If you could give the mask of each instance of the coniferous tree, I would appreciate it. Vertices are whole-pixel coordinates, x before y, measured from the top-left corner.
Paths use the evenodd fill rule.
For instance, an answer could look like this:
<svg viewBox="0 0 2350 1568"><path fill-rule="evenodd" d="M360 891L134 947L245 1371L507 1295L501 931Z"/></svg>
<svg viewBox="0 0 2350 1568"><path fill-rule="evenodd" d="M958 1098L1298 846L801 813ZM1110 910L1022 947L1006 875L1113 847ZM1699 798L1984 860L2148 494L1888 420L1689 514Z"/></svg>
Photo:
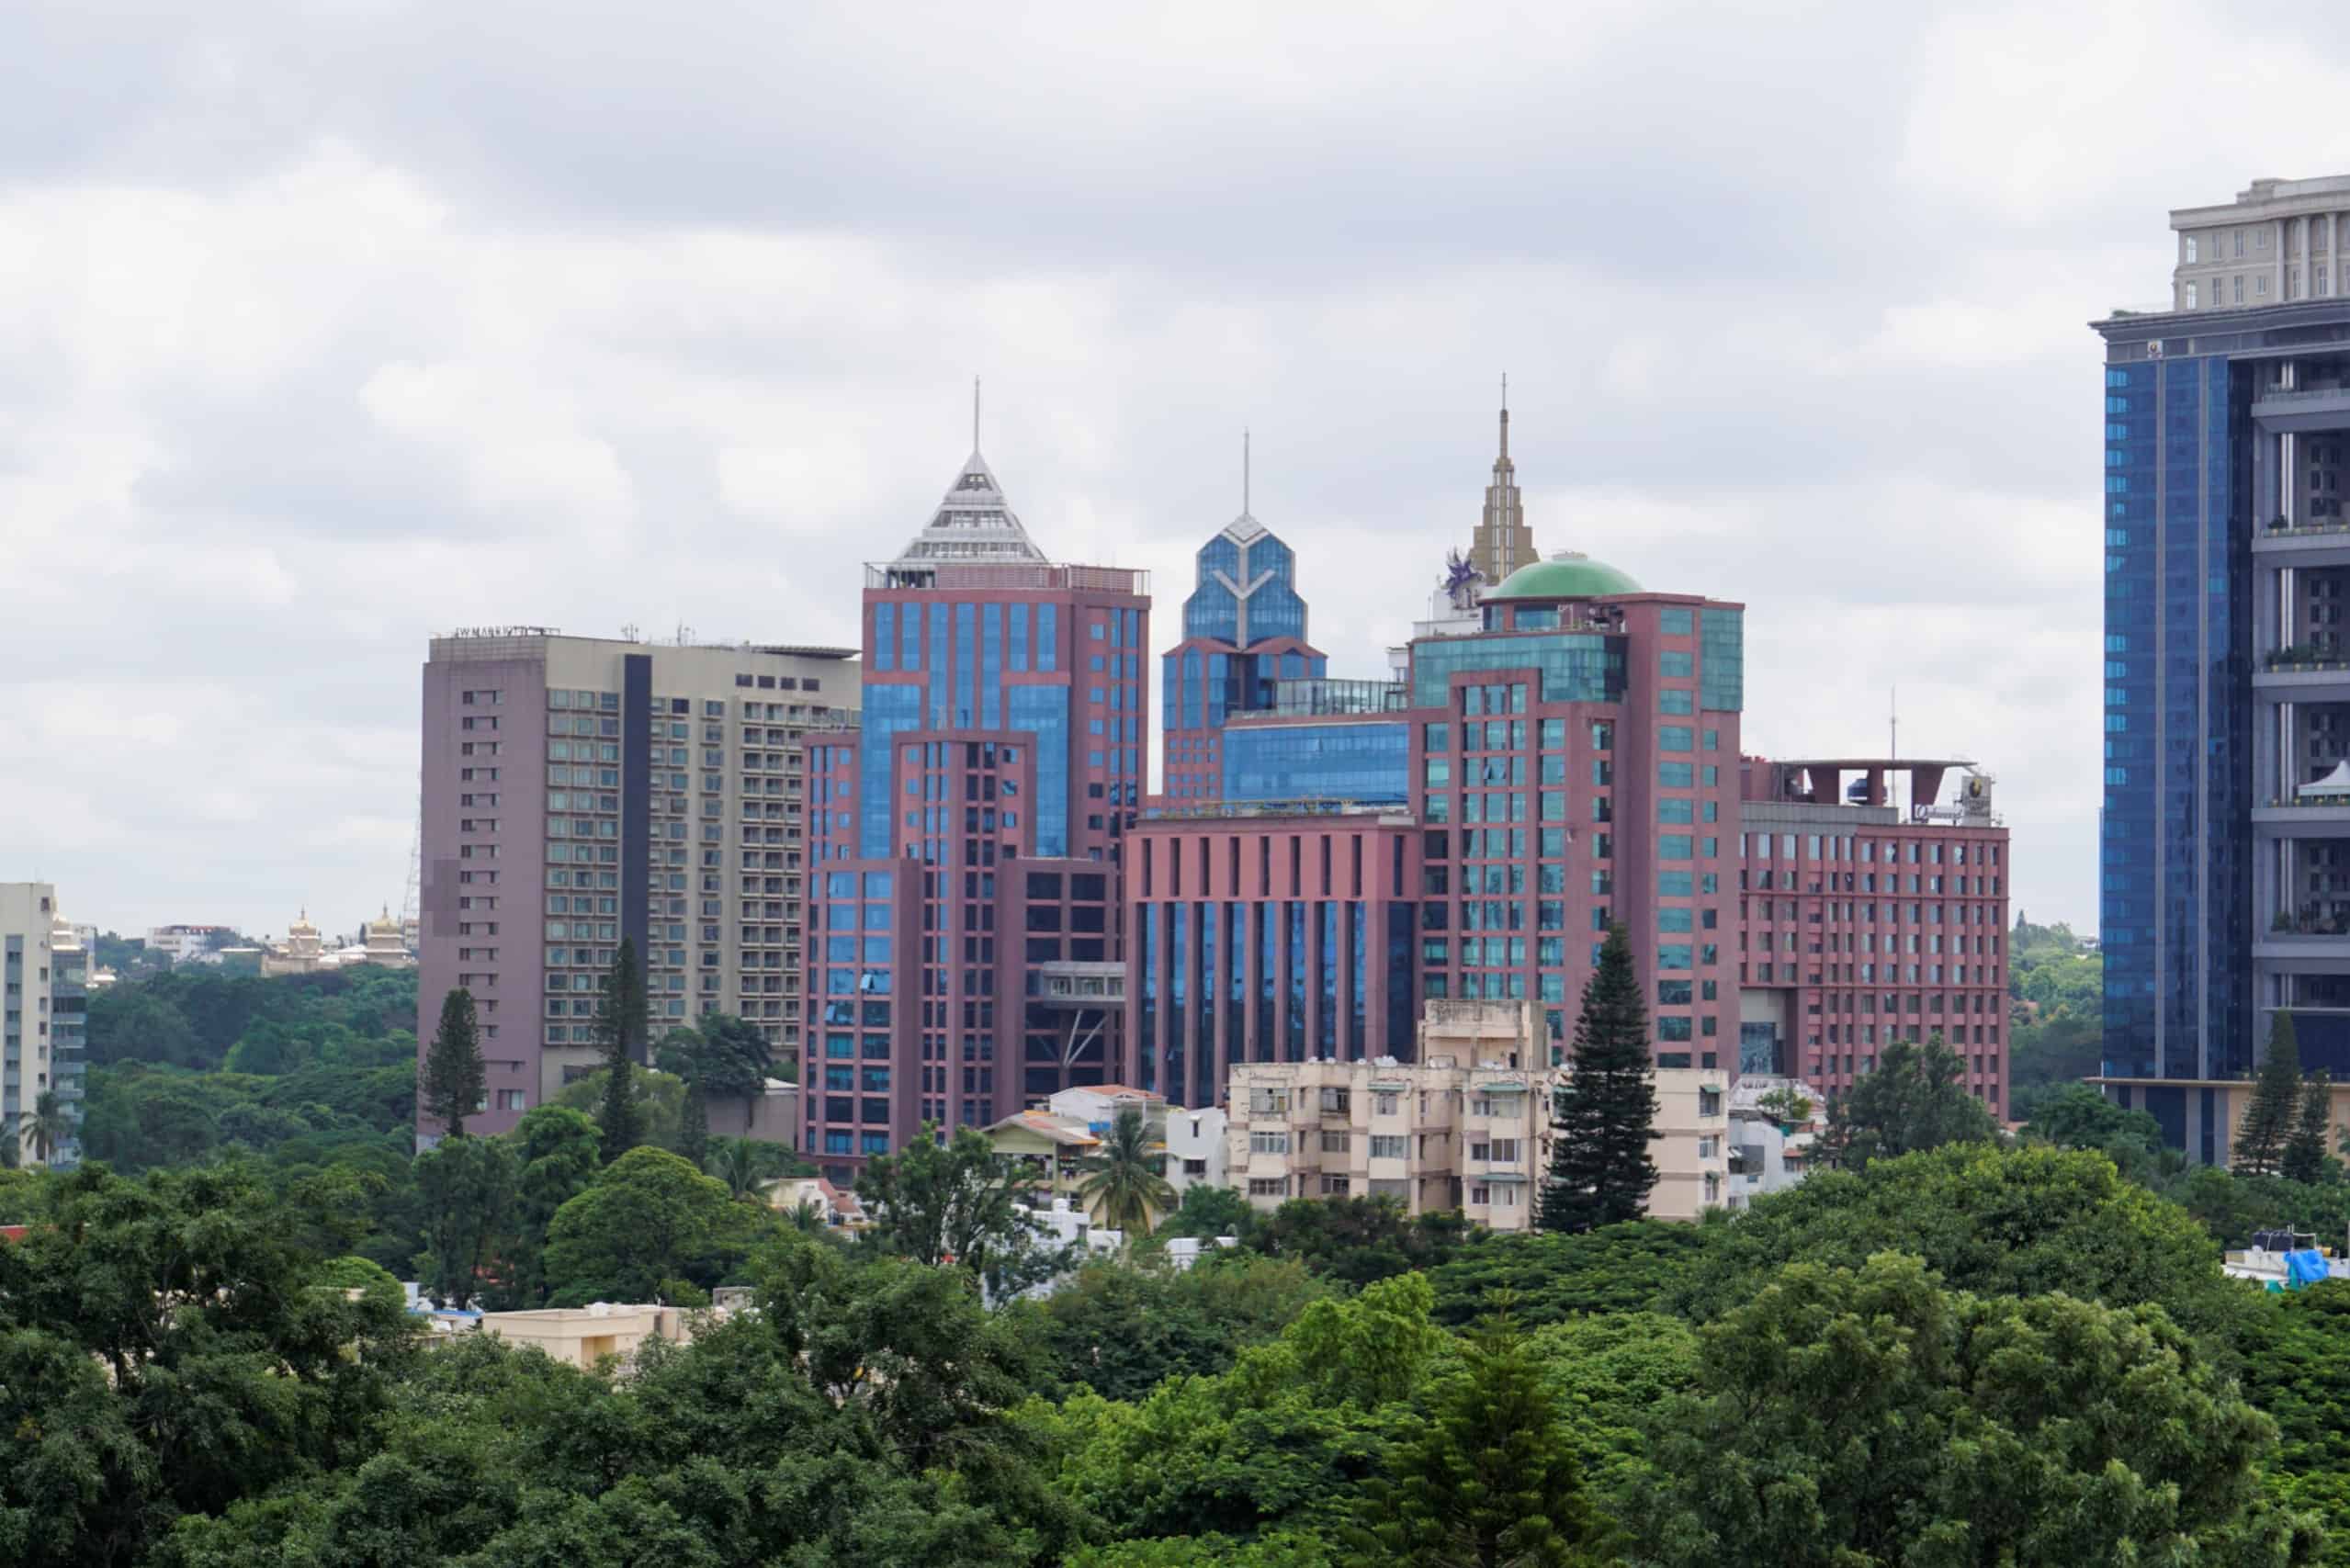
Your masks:
<svg viewBox="0 0 2350 1568"><path fill-rule="evenodd" d="M2280 1010L2276 1014L2268 1043L2243 1116L2236 1131L2230 1164L2243 1174L2272 1175L2278 1173L2298 1108L2301 1078L2297 1042L2290 1012Z"/></svg>
<svg viewBox="0 0 2350 1568"><path fill-rule="evenodd" d="M633 940L623 937L605 978L594 1024L607 1075L599 1119L603 1134L601 1160L607 1167L641 1141L641 1113L636 1102L633 1067L645 1031L646 996Z"/></svg>
<svg viewBox="0 0 2350 1568"><path fill-rule="evenodd" d="M687 1078L684 1092L677 1152L698 1170L706 1165L709 1151L709 1131L706 1091L703 1078L697 1074Z"/></svg>
<svg viewBox="0 0 2350 1568"><path fill-rule="evenodd" d="M2327 1177L2332 1162L2329 1135L2331 1119L2330 1076L2322 1069L2307 1081L2301 1090L2295 1125L2280 1155L2281 1173L2289 1179L2306 1183L2321 1182Z"/></svg>
<svg viewBox="0 0 2350 1568"><path fill-rule="evenodd" d="M1659 1175L1647 1147L1655 1139L1656 1097L1647 1018L1624 925L1611 924L1597 966L1583 993L1574 1040L1571 1077L1553 1104L1553 1148L1541 1213L1542 1229L1576 1232L1640 1217Z"/></svg>
<svg viewBox="0 0 2350 1568"><path fill-rule="evenodd" d="M1582 1568L1618 1561L1610 1547L1611 1528L1587 1499L1565 1427L1534 1355L1508 1314L1504 1309L1482 1320L1462 1347L1464 1371L1443 1393L1419 1436L1395 1457L1389 1477L1370 1483L1350 1538L1359 1559L1434 1568L1492 1564Z"/></svg>
<svg viewBox="0 0 2350 1568"><path fill-rule="evenodd" d="M429 1044L420 1075L419 1098L426 1115L442 1123L450 1138L465 1135L464 1119L482 1105L486 1092L486 1067L480 1049L476 1006L468 989L458 987L445 997L437 1030Z"/></svg>

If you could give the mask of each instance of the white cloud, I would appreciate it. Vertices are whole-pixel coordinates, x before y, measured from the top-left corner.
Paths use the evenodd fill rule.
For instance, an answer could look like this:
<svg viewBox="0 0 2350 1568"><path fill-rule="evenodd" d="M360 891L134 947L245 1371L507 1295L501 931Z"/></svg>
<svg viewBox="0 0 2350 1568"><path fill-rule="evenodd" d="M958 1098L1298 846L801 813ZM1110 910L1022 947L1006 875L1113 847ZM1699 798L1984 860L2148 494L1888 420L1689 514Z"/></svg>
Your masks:
<svg viewBox="0 0 2350 1568"><path fill-rule="evenodd" d="M988 379L984 447L1045 550L1152 570L1159 644L1175 638L1195 547L1239 509L1238 431L1256 432L1255 513L1296 547L1315 633L1341 673L1376 673L1475 517L1491 454L1495 378L1511 373L1514 446L1538 541L1749 604L1749 743L1786 751L1873 745L1889 682L1901 682L1904 745L1981 757L2017 827L2016 894L2036 912L2094 920L2098 594L2092 315L2164 285L2164 209L2350 163L2339 65L2316 39L2190 6L1926 13L1858 4L1746 13L1690 6L1270 7L1209 3L1148 17L1096 6L673 8L231 1L127 22L96 6L0 15L0 58L35 64L0 109L0 749L49 762L0 773L0 875L53 876L79 913L126 927L180 918L280 929L298 903L338 926L400 897L414 810L417 667L435 629L514 619L609 634L627 623L782 640L853 641L856 570L917 528L967 447L970 376Z"/></svg>

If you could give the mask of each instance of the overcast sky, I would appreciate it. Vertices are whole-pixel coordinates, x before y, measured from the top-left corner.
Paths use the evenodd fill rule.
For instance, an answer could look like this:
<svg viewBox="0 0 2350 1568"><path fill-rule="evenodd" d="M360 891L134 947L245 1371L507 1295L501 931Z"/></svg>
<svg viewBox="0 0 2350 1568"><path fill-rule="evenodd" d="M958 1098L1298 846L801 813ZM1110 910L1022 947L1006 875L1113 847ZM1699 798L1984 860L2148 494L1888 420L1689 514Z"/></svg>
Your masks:
<svg viewBox="0 0 2350 1568"><path fill-rule="evenodd" d="M857 566L915 530L966 452L970 377L987 378L986 452L1037 543L1054 558L1152 569L1158 646L1173 641L1195 547L1237 511L1239 430L1255 430L1255 513L1289 540L1333 672L1374 674L1476 519L1507 370L1520 474L1538 546L1583 549L1663 588L1747 603L1747 750L1779 754L1880 749L1897 681L1903 751L1980 758L2014 830L2013 894L2034 917L2095 924L2099 725L2098 345L2085 321L2168 290L2167 208L2227 199L2251 178L2350 171L2345 73L2325 10L2145 5L1988 7L1665 6L878 6L19 1L0 16L0 877L54 880L71 914L126 931L178 919L281 933L299 905L333 931L402 899L415 812L419 667L433 631L485 621L853 643Z"/></svg>

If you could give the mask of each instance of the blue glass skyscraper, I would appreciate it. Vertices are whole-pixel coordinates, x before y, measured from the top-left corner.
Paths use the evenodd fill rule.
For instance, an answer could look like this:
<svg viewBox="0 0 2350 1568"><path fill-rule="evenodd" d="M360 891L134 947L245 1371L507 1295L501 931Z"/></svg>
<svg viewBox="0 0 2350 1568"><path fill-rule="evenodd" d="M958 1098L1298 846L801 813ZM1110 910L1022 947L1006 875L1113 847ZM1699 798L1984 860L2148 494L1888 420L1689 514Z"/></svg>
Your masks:
<svg viewBox="0 0 2350 1568"><path fill-rule="evenodd" d="M2292 1011L2305 1063L2350 1070L2350 773L2333 781L2350 739L2350 665L2344 664L2338 615L2350 578L2350 534L2342 516L2343 453L2350 445L2350 298L2340 254L2350 237L2350 177L2293 182L2259 181L2227 206L2176 210L2173 298L2163 306L2119 310L2096 324L2107 348L2101 396L2105 582L2100 926L2105 956L2104 1057L2117 1097L2152 1111L2175 1143L2207 1159L2224 1151L2226 1102L2209 1084L2249 1073L2277 1011Z"/></svg>

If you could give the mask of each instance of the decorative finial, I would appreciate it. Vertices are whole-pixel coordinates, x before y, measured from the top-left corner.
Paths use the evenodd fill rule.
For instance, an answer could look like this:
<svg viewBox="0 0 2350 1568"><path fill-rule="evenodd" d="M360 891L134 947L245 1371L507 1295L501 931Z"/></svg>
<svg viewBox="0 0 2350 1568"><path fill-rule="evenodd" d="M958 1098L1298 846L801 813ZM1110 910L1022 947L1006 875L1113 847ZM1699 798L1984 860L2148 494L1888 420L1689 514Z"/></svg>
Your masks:
<svg viewBox="0 0 2350 1568"><path fill-rule="evenodd" d="M1501 378L1501 403L1499 420L1499 429L1500 457L1506 459L1508 455L1508 415L1507 397L1507 376L1505 372Z"/></svg>

